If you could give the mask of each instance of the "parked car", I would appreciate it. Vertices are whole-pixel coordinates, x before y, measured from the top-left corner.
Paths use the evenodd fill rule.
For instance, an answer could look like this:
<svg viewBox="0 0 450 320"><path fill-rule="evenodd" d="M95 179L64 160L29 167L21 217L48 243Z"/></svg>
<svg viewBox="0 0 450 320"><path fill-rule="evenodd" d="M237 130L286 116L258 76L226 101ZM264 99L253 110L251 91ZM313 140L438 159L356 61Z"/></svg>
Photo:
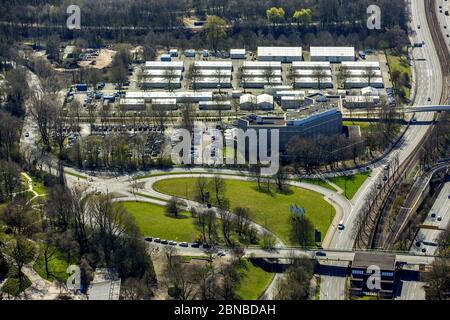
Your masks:
<svg viewBox="0 0 450 320"><path fill-rule="evenodd" d="M213 247L209 244L203 244L203 248L205 249L209 249Z"/></svg>
<svg viewBox="0 0 450 320"><path fill-rule="evenodd" d="M437 219L437 221L442 221L442 217L440 216L438 216Z"/></svg>
<svg viewBox="0 0 450 320"><path fill-rule="evenodd" d="M430 213L432 214L430 215L432 219L435 219L436 217L436 213L432 212L434 213Z"/></svg>
<svg viewBox="0 0 450 320"><path fill-rule="evenodd" d="M172 240L173 241L169 241L169 245L177 245L177 242Z"/></svg>
<svg viewBox="0 0 450 320"><path fill-rule="evenodd" d="M200 246L200 244L198 243L192 243L191 246L193 248L199 248Z"/></svg>
<svg viewBox="0 0 450 320"><path fill-rule="evenodd" d="M181 242L179 245L179 246L184 247L188 247L188 243L186 242Z"/></svg>
<svg viewBox="0 0 450 320"><path fill-rule="evenodd" d="M226 256L226 253L224 251L220 250L221 251L218 251L217 255L220 257Z"/></svg>
<svg viewBox="0 0 450 320"><path fill-rule="evenodd" d="M317 251L316 254L316 256L321 257L326 256L326 253L322 251Z"/></svg>
<svg viewBox="0 0 450 320"><path fill-rule="evenodd" d="M161 240L161 244L168 244L169 243L168 240Z"/></svg>
<svg viewBox="0 0 450 320"><path fill-rule="evenodd" d="M154 241L153 240L152 237L145 237L145 241L150 242Z"/></svg>
<svg viewBox="0 0 450 320"><path fill-rule="evenodd" d="M159 243L161 242L161 239L160 238L156 238L155 237L154 242Z"/></svg>

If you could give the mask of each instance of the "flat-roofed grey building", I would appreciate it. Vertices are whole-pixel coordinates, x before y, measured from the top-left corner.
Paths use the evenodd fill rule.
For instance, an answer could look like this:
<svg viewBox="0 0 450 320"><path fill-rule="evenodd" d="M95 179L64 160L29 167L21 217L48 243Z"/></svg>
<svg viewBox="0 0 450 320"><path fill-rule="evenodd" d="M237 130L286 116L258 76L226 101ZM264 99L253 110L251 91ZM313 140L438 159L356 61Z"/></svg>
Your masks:
<svg viewBox="0 0 450 320"><path fill-rule="evenodd" d="M322 106L315 106L310 108L306 108L301 112L286 113L284 116L260 116L252 114L238 119L236 127L244 130L253 129L256 131L258 136L261 129L265 129L269 131L274 130L279 130L279 142L280 152L285 152L289 143L294 137L307 138L315 138L319 136L330 136L342 133L342 115L338 108Z"/></svg>
<svg viewBox="0 0 450 320"><path fill-rule="evenodd" d="M385 298L392 298L394 291L396 279L396 273L397 267L395 254L391 254L367 252L356 252L352 263L351 264L351 281L349 290L351 295L355 296L370 295L378 295ZM380 286L372 285L369 287L368 283L375 283L371 281L368 282L368 278L373 275L373 268L378 268L380 272L379 282Z"/></svg>

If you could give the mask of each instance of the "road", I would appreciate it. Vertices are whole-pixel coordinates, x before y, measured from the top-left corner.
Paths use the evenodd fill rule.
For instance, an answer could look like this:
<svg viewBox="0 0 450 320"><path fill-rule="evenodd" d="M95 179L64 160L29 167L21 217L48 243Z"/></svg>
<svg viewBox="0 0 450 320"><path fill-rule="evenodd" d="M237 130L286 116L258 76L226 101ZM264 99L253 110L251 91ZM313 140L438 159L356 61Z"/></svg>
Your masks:
<svg viewBox="0 0 450 320"><path fill-rule="evenodd" d="M422 253L422 250L426 249L426 254L434 255L437 249L437 241L439 236L442 232L441 230L446 229L450 224L450 182L446 182L442 188L423 224L429 226L438 227L440 230L427 229L423 228L419 230L411 250L412 253ZM416 245L416 242L421 242L420 247ZM433 219L432 214L436 215ZM441 221L437 220L440 216Z"/></svg>

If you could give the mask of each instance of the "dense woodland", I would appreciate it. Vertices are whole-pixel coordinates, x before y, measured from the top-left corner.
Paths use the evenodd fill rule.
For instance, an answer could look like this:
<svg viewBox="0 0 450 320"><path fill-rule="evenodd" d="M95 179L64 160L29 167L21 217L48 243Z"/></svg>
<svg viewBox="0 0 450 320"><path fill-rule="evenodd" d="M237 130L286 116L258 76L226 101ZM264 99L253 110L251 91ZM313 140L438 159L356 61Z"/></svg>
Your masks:
<svg viewBox="0 0 450 320"><path fill-rule="evenodd" d="M407 42L406 32L408 16L403 0L383 0L375 1L382 9L382 31L369 31L366 27L367 16L366 9L373 1L364 0L352 1L331 0L277 1L206 1L190 1L168 0L134 1L122 0L113 2L101 0L97 1L76 1L81 6L83 31L69 31L65 26L67 16L66 9L73 1L10 1L0 4L0 22L14 22L14 25L4 25L4 40L12 41L21 37L32 37L45 42L51 35L57 33L61 40L82 38L91 46L99 46L109 40L142 44L145 36L147 45L169 47L226 49L232 47L245 47L253 50L259 45L354 45L361 48L386 48L391 47L401 49ZM212 15L220 17L227 29L225 34L221 35L217 47L212 43L206 27L202 31L185 28L183 19L190 16L201 21ZM309 8L309 14L304 18L295 15L296 11ZM272 8L281 8L282 15L273 16L268 12ZM30 28L28 23L36 23L40 27ZM122 27L137 27L133 31Z"/></svg>

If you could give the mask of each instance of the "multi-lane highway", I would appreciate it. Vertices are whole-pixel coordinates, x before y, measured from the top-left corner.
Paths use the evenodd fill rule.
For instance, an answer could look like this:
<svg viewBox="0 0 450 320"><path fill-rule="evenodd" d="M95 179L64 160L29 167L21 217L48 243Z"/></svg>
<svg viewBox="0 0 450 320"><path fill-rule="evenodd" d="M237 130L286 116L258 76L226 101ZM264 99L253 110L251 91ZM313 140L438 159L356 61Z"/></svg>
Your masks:
<svg viewBox="0 0 450 320"><path fill-rule="evenodd" d="M450 222L450 182L447 182L442 188L431 210L423 223L424 227L419 230L411 250L414 253L425 253L431 255L435 254L436 250L438 249L437 244L438 239L443 230L449 226ZM429 229L429 227L433 228L434 227L439 229Z"/></svg>

